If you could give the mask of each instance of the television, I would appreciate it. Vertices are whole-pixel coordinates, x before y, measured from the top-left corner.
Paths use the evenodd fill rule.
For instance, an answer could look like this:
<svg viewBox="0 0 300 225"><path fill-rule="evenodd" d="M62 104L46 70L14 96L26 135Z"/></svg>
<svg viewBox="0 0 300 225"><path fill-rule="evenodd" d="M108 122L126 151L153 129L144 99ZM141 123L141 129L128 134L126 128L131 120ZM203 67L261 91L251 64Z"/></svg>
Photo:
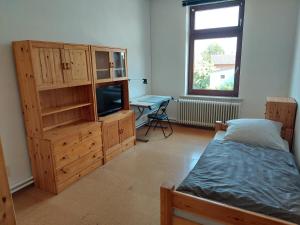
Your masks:
<svg viewBox="0 0 300 225"><path fill-rule="evenodd" d="M116 85L102 86L96 87L96 91L97 107L98 116L104 116L118 111L122 109L123 107L123 89L121 83Z"/></svg>

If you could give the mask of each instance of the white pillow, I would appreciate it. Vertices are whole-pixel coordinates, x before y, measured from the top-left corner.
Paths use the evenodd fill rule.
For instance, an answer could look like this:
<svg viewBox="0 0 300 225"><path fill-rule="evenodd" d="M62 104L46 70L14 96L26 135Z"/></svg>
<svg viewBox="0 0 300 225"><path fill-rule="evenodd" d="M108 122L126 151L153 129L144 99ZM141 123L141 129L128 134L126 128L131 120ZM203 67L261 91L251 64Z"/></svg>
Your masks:
<svg viewBox="0 0 300 225"><path fill-rule="evenodd" d="M281 137L282 124L278 122L273 121L264 119L238 119L236 120L231 120L227 122L228 126L224 139L252 145L262 147L289 151L284 143L284 141Z"/></svg>

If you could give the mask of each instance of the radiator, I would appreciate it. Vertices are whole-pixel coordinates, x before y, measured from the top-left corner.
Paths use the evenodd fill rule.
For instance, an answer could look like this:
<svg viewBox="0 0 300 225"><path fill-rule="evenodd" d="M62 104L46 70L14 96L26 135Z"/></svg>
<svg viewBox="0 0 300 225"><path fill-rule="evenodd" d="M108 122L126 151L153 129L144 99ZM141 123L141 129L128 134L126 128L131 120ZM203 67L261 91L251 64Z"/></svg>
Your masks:
<svg viewBox="0 0 300 225"><path fill-rule="evenodd" d="M216 121L225 121L239 118L241 106L241 100L239 99L216 98L194 97L180 97L177 104L178 110L178 116L177 121L182 124L199 126L206 127L214 127Z"/></svg>

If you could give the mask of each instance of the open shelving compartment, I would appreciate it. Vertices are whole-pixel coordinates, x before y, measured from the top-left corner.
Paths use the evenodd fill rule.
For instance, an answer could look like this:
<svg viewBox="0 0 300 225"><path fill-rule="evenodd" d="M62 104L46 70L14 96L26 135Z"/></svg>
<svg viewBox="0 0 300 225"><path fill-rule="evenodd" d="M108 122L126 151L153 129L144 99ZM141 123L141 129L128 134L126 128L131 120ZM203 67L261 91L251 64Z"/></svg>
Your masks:
<svg viewBox="0 0 300 225"><path fill-rule="evenodd" d="M59 127L81 122L87 122L95 120L95 114L93 104L93 94L92 85L81 85L83 86L68 87L64 88L39 91L39 95L41 111L43 131L48 131Z"/></svg>

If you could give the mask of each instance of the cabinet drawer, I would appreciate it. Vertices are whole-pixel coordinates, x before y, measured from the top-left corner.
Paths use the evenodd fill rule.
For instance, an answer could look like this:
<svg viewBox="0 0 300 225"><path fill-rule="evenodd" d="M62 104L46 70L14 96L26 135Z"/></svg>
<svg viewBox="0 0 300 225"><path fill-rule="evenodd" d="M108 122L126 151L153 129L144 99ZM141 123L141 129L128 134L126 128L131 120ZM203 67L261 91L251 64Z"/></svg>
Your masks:
<svg viewBox="0 0 300 225"><path fill-rule="evenodd" d="M67 149L68 149L75 145L78 145L80 142L80 134L78 133L60 140L53 143L53 147L54 155L58 154L60 152L64 152L66 148Z"/></svg>
<svg viewBox="0 0 300 225"><path fill-rule="evenodd" d="M80 136L81 136L81 140L84 141L85 139L89 139L91 137L97 137L102 138L101 127L98 125L94 126L92 126L82 130Z"/></svg>
<svg viewBox="0 0 300 225"><path fill-rule="evenodd" d="M57 184L57 192L61 192L62 191L73 183L81 178L81 177L86 175L93 171L104 164L102 159L101 161L97 161L88 167L84 169L70 178L62 182Z"/></svg>
<svg viewBox="0 0 300 225"><path fill-rule="evenodd" d="M102 151L95 151L97 152L92 152L86 155L80 159L73 162L67 165L60 169L57 169L56 172L56 179L58 183L58 184L63 182L79 173L83 170L87 168L91 165L97 162L102 162L103 160L103 155Z"/></svg>
<svg viewBox="0 0 300 225"><path fill-rule="evenodd" d="M102 143L101 136L97 135L99 136L93 136L78 144L73 145L61 151L54 154L54 158L56 165L56 169L59 169L72 162L83 157L87 154L94 151L102 151Z"/></svg>
<svg viewBox="0 0 300 225"><path fill-rule="evenodd" d="M73 134L53 143L53 147L54 155L59 154L60 154L77 145L78 145L88 139L94 137L98 137L102 143L101 129L100 126L92 126L87 128L86 128L80 132Z"/></svg>

